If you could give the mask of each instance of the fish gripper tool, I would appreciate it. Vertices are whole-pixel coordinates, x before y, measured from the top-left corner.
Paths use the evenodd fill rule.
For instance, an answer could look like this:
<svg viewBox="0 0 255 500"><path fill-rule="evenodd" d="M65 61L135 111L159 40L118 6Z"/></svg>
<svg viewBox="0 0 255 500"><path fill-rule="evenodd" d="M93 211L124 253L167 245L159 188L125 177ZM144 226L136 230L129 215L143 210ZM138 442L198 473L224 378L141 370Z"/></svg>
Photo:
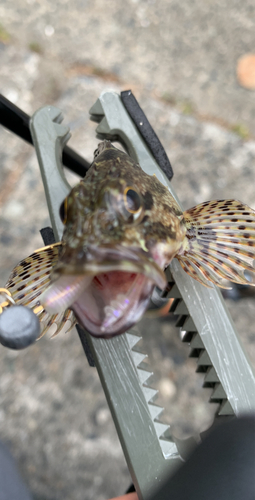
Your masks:
<svg viewBox="0 0 255 500"><path fill-rule="evenodd" d="M142 339L137 326L124 334L107 340L92 337L84 331L79 335L84 337L91 350L112 415L136 491L140 500L146 500L160 487L166 475L170 476L182 463L199 440L199 435L186 440L178 440L172 435L170 427L159 420L163 409L154 402L158 392L149 386L149 380L152 374L143 362L146 356L137 349L137 343ZM185 273L177 260L174 259L166 271L168 283L168 298L174 298L170 309L177 317L177 326L182 330L182 341L190 343L191 355L197 357L197 372L204 372L204 386L212 389L210 401L219 403L217 418L228 416L232 417L255 411L255 375L244 351L221 294L216 287L206 288ZM103 92L90 110L91 118L99 124L96 129L97 137L121 142L132 158L137 161L146 173L150 175L155 174L160 182L165 185L182 208L171 184L172 168L156 135L135 99L131 91L125 91L119 95L114 92ZM61 124L62 117L59 108L47 106L35 112L30 121L31 134L41 171L54 235L56 242L61 239L63 228L59 215L59 206L71 189L64 175L61 154L69 137L69 128Z"/></svg>

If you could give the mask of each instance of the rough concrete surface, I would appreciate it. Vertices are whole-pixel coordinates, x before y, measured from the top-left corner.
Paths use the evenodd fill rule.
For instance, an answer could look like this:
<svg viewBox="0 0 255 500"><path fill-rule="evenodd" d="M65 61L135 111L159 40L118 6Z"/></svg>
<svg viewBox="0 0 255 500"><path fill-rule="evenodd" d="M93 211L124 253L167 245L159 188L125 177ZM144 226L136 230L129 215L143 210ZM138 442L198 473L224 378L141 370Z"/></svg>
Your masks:
<svg viewBox="0 0 255 500"><path fill-rule="evenodd" d="M255 31L254 3L250 0L242 2L195 2L123 0L71 2L57 0L54 4L45 0L14 3L3 1L0 6L0 72L1 92L30 115L40 106L51 103L61 108L72 133L69 145L90 161L98 141L95 136L95 124L89 120L88 111L103 90L112 89L118 92L131 87L165 147L174 168L174 187L186 209L208 199L238 198L255 209L254 169L255 165L255 93L241 88L236 82L235 71L237 59L245 53L254 51ZM0 348L0 437L10 448L35 500L95 499L104 500L122 493L129 486L130 478L99 380L95 369L88 367L77 335L74 331L53 341L46 338L20 353ZM0 287L4 285L14 265L43 244L38 230L49 224L43 188L35 155L31 147L0 127L1 203L0 236ZM188 358L189 348L181 343L173 321L150 321L145 318L141 323L144 349L154 370L156 383L160 390L159 401L166 409L166 416L176 436L186 436L206 429L211 423L216 406L207 403L210 392L202 389L202 376L195 374L195 361ZM226 301L254 367L255 363L254 300L251 296L238 302Z"/></svg>

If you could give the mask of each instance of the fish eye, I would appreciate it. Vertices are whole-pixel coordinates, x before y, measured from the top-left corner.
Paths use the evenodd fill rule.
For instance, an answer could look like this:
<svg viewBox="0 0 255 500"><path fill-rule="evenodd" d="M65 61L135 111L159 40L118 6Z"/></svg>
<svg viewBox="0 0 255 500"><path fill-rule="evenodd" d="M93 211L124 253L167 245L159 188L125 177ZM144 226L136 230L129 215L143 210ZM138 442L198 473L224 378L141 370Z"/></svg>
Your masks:
<svg viewBox="0 0 255 500"><path fill-rule="evenodd" d="M67 196L63 201L60 206L59 212L60 218L63 224L65 225L67 221Z"/></svg>
<svg viewBox="0 0 255 500"><path fill-rule="evenodd" d="M134 214L138 214L142 208L142 204L140 196L138 192L129 186L125 188L124 193L124 199L125 207L129 213Z"/></svg>

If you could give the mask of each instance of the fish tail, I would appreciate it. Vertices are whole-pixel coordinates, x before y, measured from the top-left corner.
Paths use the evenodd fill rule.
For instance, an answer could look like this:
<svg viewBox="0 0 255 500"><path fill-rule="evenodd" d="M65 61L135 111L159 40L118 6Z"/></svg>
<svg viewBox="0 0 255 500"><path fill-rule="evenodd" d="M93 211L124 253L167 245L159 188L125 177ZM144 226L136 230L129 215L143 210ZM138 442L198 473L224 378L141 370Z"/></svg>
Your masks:
<svg viewBox="0 0 255 500"><path fill-rule="evenodd" d="M184 220L187 230L183 245L176 256L184 270L195 279L208 287L213 283L223 288L229 288L225 281L230 281L241 284L255 285L249 278L245 276L244 271L255 272L254 264L255 254L255 211L239 201L233 200L222 200L218 201L211 201L200 204L184 212Z"/></svg>
<svg viewBox="0 0 255 500"><path fill-rule="evenodd" d="M74 315L70 309L57 314L48 314L40 303L40 298L42 294L50 284L50 274L58 259L59 253L62 246L60 242L37 250L28 257L20 262L13 270L5 286L14 300L16 305L23 305L32 309L39 318L41 327L41 332L38 340L46 333L53 324L56 324L57 328L52 337L55 337L64 327L67 321L71 321L71 325L68 331L73 327L76 322Z"/></svg>

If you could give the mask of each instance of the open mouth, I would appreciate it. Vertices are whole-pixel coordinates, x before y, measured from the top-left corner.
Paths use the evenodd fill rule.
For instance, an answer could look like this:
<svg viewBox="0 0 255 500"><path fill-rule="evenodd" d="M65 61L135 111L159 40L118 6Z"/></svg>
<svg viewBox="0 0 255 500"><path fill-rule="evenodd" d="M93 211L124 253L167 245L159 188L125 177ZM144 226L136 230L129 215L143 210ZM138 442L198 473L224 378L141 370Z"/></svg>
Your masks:
<svg viewBox="0 0 255 500"><path fill-rule="evenodd" d="M143 255L138 259L137 255L129 260L124 260L122 255L117 258L115 253L114 259L105 259L100 262L86 260L81 266L65 266L60 264L54 272L54 278L52 283L42 296L41 302L49 314L53 314L69 308L73 310L80 324L93 336L109 338L124 332L132 326L140 319L147 307L154 285L164 289L166 282L165 275L158 265Z"/></svg>
<svg viewBox="0 0 255 500"><path fill-rule="evenodd" d="M110 271L112 272L99 274L93 278L90 285L84 290L76 301L72 304L72 308L80 322L92 335L99 336L110 337L124 332L140 319L147 306L154 284L153 282L141 274L131 273L120 271Z"/></svg>

